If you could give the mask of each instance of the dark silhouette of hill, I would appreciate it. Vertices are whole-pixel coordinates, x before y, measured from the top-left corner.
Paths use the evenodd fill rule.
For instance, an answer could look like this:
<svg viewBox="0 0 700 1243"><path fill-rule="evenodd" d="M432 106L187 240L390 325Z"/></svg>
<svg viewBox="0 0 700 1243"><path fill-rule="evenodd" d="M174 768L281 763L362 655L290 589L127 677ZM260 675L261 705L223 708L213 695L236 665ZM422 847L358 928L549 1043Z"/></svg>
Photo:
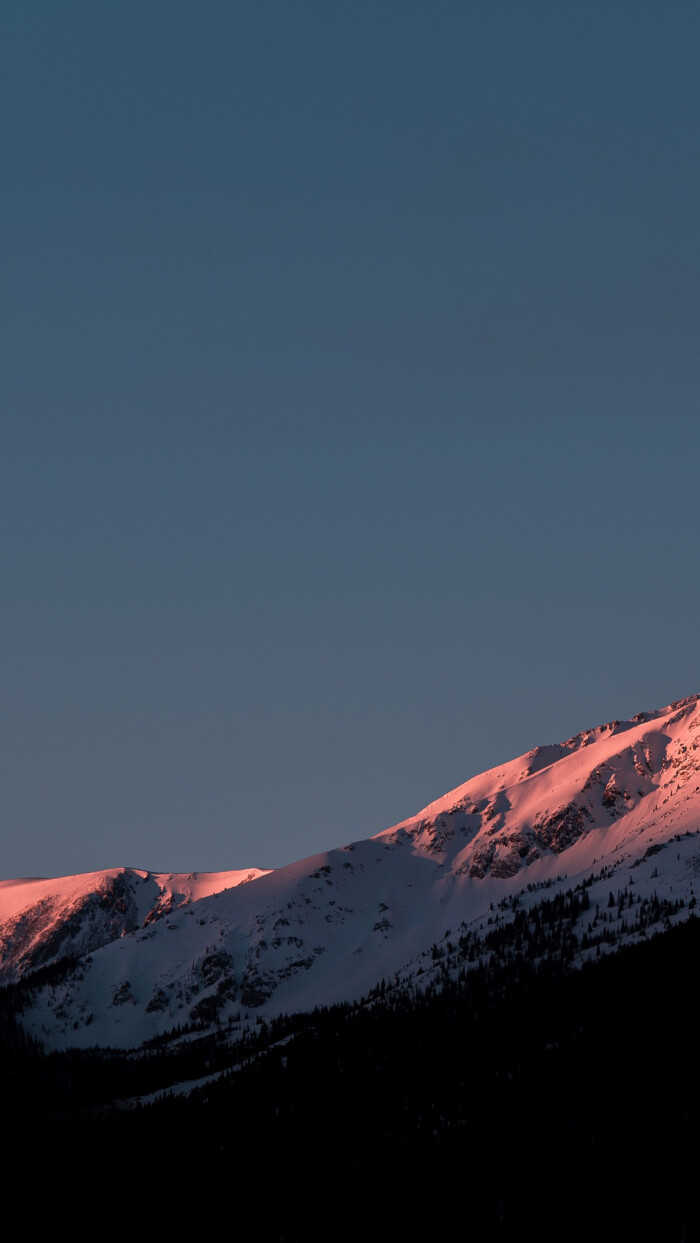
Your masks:
<svg viewBox="0 0 700 1243"><path fill-rule="evenodd" d="M620 1238L656 1238L676 1243L696 1238L699 1217L696 1190L698 1107L697 1049L699 921L691 915L683 924L572 971L559 955L545 954L536 964L516 953L451 979L447 974L424 994L381 986L373 1000L357 1007L339 1006L263 1025L244 1045L231 1048L227 1034L187 1042L179 1052L155 1047L136 1057L104 1051L42 1055L14 1026L15 991L4 990L2 1088L11 1152L5 1168L15 1181L38 1178L35 1155L40 1137L42 1185L64 1187L76 1178L98 1195L135 1193L145 1177L157 1196L162 1179L187 1192L182 1212L194 1222L203 1202L231 1195L236 1206L247 1205L260 1238L302 1240L350 1229L378 1237L386 1230L453 1232L452 1218L469 1238ZM187 1097L175 1095L148 1106L124 1109L117 1098L229 1066L228 1074Z"/></svg>

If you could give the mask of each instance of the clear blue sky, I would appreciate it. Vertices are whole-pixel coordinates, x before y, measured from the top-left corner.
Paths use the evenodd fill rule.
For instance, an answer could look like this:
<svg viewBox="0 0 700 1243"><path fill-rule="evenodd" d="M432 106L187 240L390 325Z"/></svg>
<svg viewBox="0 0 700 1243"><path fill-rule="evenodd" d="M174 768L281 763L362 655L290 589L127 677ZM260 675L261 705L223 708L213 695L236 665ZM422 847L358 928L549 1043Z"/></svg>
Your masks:
<svg viewBox="0 0 700 1243"><path fill-rule="evenodd" d="M0 15L2 290L0 478L2 693L0 876L56 874L125 864L169 871L275 865L385 828L479 771L539 743L700 690L696 654L700 610L698 521L700 10L695 3L402 0L104 0L7 0Z"/></svg>

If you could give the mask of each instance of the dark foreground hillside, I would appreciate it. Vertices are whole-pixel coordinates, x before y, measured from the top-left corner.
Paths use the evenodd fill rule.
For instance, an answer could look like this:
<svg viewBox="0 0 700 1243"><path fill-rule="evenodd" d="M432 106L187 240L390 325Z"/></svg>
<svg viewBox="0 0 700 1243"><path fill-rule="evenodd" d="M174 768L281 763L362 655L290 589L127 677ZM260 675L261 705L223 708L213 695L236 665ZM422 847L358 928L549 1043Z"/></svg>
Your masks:
<svg viewBox="0 0 700 1243"><path fill-rule="evenodd" d="M688 922L572 973L551 958L535 969L518 958L477 971L422 998L387 991L370 1006L338 1008L261 1029L245 1064L190 1098L172 1097L152 1106L127 1110L108 1103L115 1098L232 1063L232 1053L224 1040L193 1045L175 1066L163 1049L138 1059L102 1053L43 1056L20 1039L13 1022L14 993L4 993L2 1078L7 1154L4 1167L16 1189L25 1181L64 1195L88 1188L90 1196L177 1203L177 1222L204 1225L210 1210L225 1207L232 1229L247 1223L261 1239L305 1240L360 1230L371 1238L402 1231L452 1237L476 1239L520 1239L526 1230L539 1239L657 1239L677 1243L697 1238L700 1219L698 1043L700 920Z"/></svg>

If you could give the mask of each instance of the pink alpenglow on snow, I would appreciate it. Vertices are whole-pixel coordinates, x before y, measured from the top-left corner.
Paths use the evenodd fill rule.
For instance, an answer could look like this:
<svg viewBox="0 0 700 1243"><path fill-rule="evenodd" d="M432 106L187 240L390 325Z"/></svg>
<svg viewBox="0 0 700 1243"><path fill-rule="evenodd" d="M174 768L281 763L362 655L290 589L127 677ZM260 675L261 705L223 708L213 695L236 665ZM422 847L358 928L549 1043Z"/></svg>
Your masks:
<svg viewBox="0 0 700 1243"><path fill-rule="evenodd" d="M681 919L695 906L693 884L700 870L700 702L696 695L662 709L590 729L557 744L542 746L473 778L427 806L416 815L372 837L341 845L271 872L252 869L224 873L158 874L125 868L53 880L4 881L0 886L0 968L5 979L17 978L48 963L77 959L51 983L39 986L22 1022L50 1047L103 1044L130 1046L179 1026L204 1027L242 1015L249 1020L364 996L382 979L413 979L417 986L434 977L431 948L460 930L478 932L497 903L507 919L506 903L516 897L521 907L539 901L539 890L566 890L585 880L591 903L606 906L610 891L633 885L635 895L675 896Z"/></svg>

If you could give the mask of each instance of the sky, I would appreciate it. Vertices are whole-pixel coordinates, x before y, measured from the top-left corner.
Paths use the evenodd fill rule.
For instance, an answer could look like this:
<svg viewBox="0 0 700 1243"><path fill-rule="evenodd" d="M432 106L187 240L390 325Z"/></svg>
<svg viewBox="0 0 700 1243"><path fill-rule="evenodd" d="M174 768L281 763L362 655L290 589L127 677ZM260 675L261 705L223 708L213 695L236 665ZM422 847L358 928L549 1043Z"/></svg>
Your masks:
<svg viewBox="0 0 700 1243"><path fill-rule="evenodd" d="M6 0L0 13L1 270L0 427L0 608L1 660L0 876L58 875L124 865L168 872L274 866L381 831L477 773L539 744L700 691L696 655L700 594L698 515L700 8L680 0L538 0L166 0Z"/></svg>

